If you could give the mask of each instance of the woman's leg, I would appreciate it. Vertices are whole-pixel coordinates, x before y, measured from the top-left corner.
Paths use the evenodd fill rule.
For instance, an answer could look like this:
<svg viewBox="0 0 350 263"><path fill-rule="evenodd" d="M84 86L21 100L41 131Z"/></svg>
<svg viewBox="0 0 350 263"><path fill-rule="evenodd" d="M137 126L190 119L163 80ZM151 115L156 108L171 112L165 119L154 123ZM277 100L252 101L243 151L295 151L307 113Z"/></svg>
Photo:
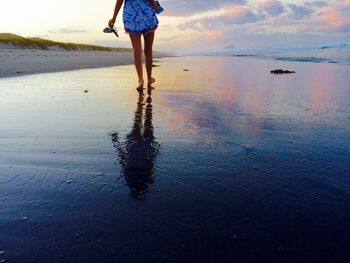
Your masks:
<svg viewBox="0 0 350 263"><path fill-rule="evenodd" d="M148 82L148 87L151 87L155 80L152 77L153 56L153 50L154 32L152 32L144 35L144 43L145 41L144 48L145 58L146 62L146 66Z"/></svg>
<svg viewBox="0 0 350 263"><path fill-rule="evenodd" d="M129 35L132 43L134 56L134 62L138 77L139 81L139 86L137 87L143 87L144 83L143 75L142 60L142 51L141 38L141 34L134 33L130 33Z"/></svg>

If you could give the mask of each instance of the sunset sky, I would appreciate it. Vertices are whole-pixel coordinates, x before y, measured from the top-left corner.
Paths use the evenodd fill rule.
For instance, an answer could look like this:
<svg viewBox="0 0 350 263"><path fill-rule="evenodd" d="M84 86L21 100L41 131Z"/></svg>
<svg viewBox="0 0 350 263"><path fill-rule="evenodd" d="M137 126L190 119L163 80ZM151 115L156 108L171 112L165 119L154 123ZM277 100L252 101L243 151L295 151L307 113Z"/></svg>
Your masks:
<svg viewBox="0 0 350 263"><path fill-rule="evenodd" d="M258 0L159 0L166 11L159 16L160 23L155 44L157 50L188 52L237 47L251 47L332 42L350 42L350 0L307 1L299 0ZM2 0L0 12L0 32L10 32L25 36L35 36L59 41L98 44L112 46L130 46L128 36L122 33L118 40L111 34L103 34L102 30L112 15L115 0L84 1L80 0ZM123 32L122 13L120 13L116 24L120 31Z"/></svg>

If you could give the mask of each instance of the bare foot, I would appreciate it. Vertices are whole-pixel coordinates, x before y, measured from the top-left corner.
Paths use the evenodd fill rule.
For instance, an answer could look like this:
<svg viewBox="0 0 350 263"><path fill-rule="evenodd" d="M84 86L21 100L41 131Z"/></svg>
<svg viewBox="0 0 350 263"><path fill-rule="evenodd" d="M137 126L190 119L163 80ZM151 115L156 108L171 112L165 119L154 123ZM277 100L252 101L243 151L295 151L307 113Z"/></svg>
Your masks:
<svg viewBox="0 0 350 263"><path fill-rule="evenodd" d="M140 93L138 94L143 94L143 89L144 91L143 87L137 87L136 90Z"/></svg>
<svg viewBox="0 0 350 263"><path fill-rule="evenodd" d="M142 80L138 82L140 83L139 84L136 89L139 93L143 93L143 91L144 81Z"/></svg>
<svg viewBox="0 0 350 263"><path fill-rule="evenodd" d="M148 80L148 86L147 84L148 89L153 89L155 88L151 85L155 82L155 80L152 76L150 80Z"/></svg>

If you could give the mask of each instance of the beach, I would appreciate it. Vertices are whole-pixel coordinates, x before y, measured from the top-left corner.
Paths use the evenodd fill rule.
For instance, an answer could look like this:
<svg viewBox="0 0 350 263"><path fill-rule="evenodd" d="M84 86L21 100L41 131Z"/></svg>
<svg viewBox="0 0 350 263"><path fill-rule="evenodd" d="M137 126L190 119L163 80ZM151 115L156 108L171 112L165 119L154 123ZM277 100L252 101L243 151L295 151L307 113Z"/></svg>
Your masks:
<svg viewBox="0 0 350 263"><path fill-rule="evenodd" d="M0 241L0 260L7 262L277 262L349 262L350 182L350 66L327 63L290 62L244 57L186 57L160 58L154 67L155 89L141 97L136 91L137 80L130 53L88 52L57 53L50 51L50 62L46 61L45 51L26 51L32 52L28 61L24 58L12 64L3 61L15 60L10 53L0 52L0 111ZM275 69L291 70L297 73L277 75L269 73Z"/></svg>
<svg viewBox="0 0 350 263"><path fill-rule="evenodd" d="M133 57L132 52L124 51L78 51L50 50L28 49L15 49L5 48L0 46L0 78L42 73L66 71L89 68L109 67L110 66L128 65L133 63ZM159 58L164 56L164 53L156 52L155 54L155 58Z"/></svg>

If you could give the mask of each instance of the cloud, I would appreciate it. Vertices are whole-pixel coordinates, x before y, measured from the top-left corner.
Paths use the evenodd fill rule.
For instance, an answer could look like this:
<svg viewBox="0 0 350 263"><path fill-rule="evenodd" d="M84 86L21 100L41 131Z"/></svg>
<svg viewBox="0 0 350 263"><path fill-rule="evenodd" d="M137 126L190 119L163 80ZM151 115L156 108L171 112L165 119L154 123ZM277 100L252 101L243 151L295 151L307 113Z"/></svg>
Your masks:
<svg viewBox="0 0 350 263"><path fill-rule="evenodd" d="M252 10L246 7L240 6L233 6L225 10L224 14L219 17L215 18L220 21L221 20L224 24L228 25L233 24L240 24L253 23L258 21L259 20L259 16Z"/></svg>
<svg viewBox="0 0 350 263"><path fill-rule="evenodd" d="M323 7L328 5L326 2L322 1L315 1L311 2L306 2L305 5L313 7Z"/></svg>
<svg viewBox="0 0 350 263"><path fill-rule="evenodd" d="M49 31L49 33L54 34L68 34L79 33L83 33L87 32L87 30L79 29L63 28L62 29L54 30Z"/></svg>
<svg viewBox="0 0 350 263"><path fill-rule="evenodd" d="M204 0L206 1L200 0L179 0L175 1L171 0L162 0L162 5L167 11L167 15L172 16L188 16L193 14L198 13L214 10L218 10L224 7L232 5L243 5L247 3L247 0L220 0L212 1Z"/></svg>
<svg viewBox="0 0 350 263"><path fill-rule="evenodd" d="M231 6L218 15L201 18L197 19L193 19L188 22L179 25L179 29L183 30L188 29L194 29L198 31L207 30L217 30L235 25L240 25L250 23L254 23L259 20L259 16L255 12L248 8L243 6Z"/></svg>
<svg viewBox="0 0 350 263"><path fill-rule="evenodd" d="M213 3L213 1L203 1L205 7L196 7L195 10L206 10L210 12L198 11L197 15L186 17L188 18L169 18L169 21L175 21L175 23L164 23L173 25L173 29L166 32L173 32L176 37L172 38L168 35L166 39L161 39L162 45L169 45L169 41L173 40L183 49L198 51L207 48L222 48L231 44L237 47L241 47L259 45L272 45L295 44L326 42L330 39L337 41L349 40L350 34L350 0L322 1L306 0L302 4L290 3L293 1L277 0L261 0L257 1L249 0L245 5L237 3L241 1L216 1L215 10L207 10ZM169 7L183 0L179 0L172 3L169 2ZM181 4L191 6L192 2Z"/></svg>
<svg viewBox="0 0 350 263"><path fill-rule="evenodd" d="M229 50L234 49L237 47L235 45L231 44L232 45L225 46L224 49Z"/></svg>
<svg viewBox="0 0 350 263"><path fill-rule="evenodd" d="M281 2L276 0L263 0L265 1L260 1L258 4L260 10L262 10L266 12L271 16L277 16L281 14L285 11L285 8Z"/></svg>
<svg viewBox="0 0 350 263"><path fill-rule="evenodd" d="M298 6L294 4L288 4L288 7L292 10L293 14L292 16L293 20L301 20L310 16L314 11L311 9L304 6Z"/></svg>
<svg viewBox="0 0 350 263"><path fill-rule="evenodd" d="M350 0L346 0L331 6L326 6L321 8L319 17L321 21L328 28L332 30L334 30L338 32L350 32Z"/></svg>

